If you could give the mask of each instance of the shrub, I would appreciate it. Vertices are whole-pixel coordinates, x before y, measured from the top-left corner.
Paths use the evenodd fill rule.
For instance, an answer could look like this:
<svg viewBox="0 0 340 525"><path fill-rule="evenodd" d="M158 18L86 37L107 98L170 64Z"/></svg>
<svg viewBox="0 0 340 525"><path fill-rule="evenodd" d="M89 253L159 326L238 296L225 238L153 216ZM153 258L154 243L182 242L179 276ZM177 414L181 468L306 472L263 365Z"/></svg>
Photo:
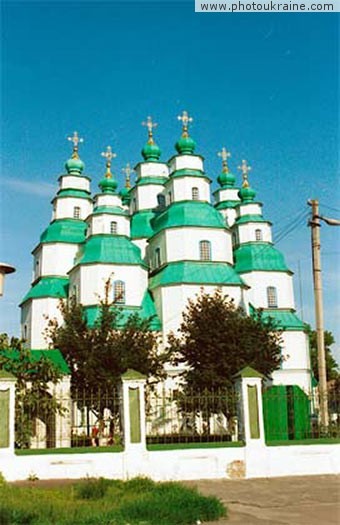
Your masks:
<svg viewBox="0 0 340 525"><path fill-rule="evenodd" d="M104 497L106 493L111 482L108 480L103 478L95 479L88 478L81 483L75 486L75 491L76 497L81 499L92 500L96 500Z"/></svg>

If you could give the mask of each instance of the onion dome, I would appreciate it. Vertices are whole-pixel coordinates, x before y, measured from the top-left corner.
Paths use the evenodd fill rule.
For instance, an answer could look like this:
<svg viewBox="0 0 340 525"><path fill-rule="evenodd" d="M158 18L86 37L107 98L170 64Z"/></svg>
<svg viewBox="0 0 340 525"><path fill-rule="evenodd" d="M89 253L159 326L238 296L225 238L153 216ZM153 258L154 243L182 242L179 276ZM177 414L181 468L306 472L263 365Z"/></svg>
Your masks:
<svg viewBox="0 0 340 525"><path fill-rule="evenodd" d="M176 150L180 154L193 154L196 147L196 143L189 135L188 130L188 126L193 120L193 118L189 116L187 112L183 110L182 115L178 116L178 120L182 121L182 135L175 145Z"/></svg>
<svg viewBox="0 0 340 525"><path fill-rule="evenodd" d="M238 195L242 201L242 202L247 203L251 202L255 199L256 194L255 190L250 187L248 179L248 174L251 169L251 165L249 167L246 160L242 160L242 165L238 167L242 172L243 182L242 187L238 193Z"/></svg>
<svg viewBox="0 0 340 525"><path fill-rule="evenodd" d="M222 152L218 152L218 157L219 155L222 159L222 172L218 177L218 181L222 188L229 187L233 187L235 183L236 178L235 177L229 170L228 163L228 158L232 155L229 151L228 152L224 146L221 151Z"/></svg>
<svg viewBox="0 0 340 525"><path fill-rule="evenodd" d="M141 152L143 157L146 162L157 162L161 155L161 150L155 142L153 138L153 128L157 126L157 123L153 122L151 117L148 115L146 122L142 122L142 125L148 127L148 140Z"/></svg>
<svg viewBox="0 0 340 525"><path fill-rule="evenodd" d="M78 147L79 149L79 143L83 143L83 139L79 137L77 132L75 131L72 137L66 138L73 143L73 150L71 158L67 160L65 164L65 168L68 174L73 175L80 175L84 169L85 165L83 161L79 158Z"/></svg>
<svg viewBox="0 0 340 525"><path fill-rule="evenodd" d="M121 170L125 173L125 186L120 192L120 196L124 205L129 205L131 200L130 190L131 188L131 182L130 177L131 179L131 173L135 170L131 169L131 168L129 163L127 163L126 167Z"/></svg>
<svg viewBox="0 0 340 525"><path fill-rule="evenodd" d="M118 185L117 181L113 177L111 170L111 163L112 159L116 157L116 154L112 152L112 148L108 145L106 152L102 152L101 155L106 158L106 172L104 178L99 182L99 186L103 193L115 193Z"/></svg>

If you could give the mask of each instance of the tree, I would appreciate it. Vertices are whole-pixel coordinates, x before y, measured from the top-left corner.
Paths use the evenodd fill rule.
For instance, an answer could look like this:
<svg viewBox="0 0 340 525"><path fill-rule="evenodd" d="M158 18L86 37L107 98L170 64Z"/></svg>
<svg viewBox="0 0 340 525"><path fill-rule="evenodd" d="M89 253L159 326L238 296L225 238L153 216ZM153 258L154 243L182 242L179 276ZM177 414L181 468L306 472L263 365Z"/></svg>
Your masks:
<svg viewBox="0 0 340 525"><path fill-rule="evenodd" d="M16 446L20 448L29 448L31 438L34 434L34 425L36 418L46 421L51 419L57 413L62 413L63 410L60 403L51 394L49 390L49 385L58 383L62 375L52 362L44 357L37 359L33 359L30 350L24 348L22 340L12 337L10 340L7 334L0 334L0 368L14 375L16 379L16 401L15 434Z"/></svg>
<svg viewBox="0 0 340 525"><path fill-rule="evenodd" d="M86 314L83 306L72 296L68 302L61 302L60 306L63 322L60 326L55 319L48 321L47 335L54 348L59 348L71 370L71 382L73 390L78 389L108 389L118 385L121 375L128 369L134 369L150 378L158 379L164 375L164 363L167 358L165 353L159 353L157 348L158 338L157 334L150 329L152 318L142 319L138 313L130 315L126 322L122 324L122 314L120 308L113 303L109 301L110 284L106 282L104 299L100 302L98 319L93 326L88 326Z"/></svg>
<svg viewBox="0 0 340 525"><path fill-rule="evenodd" d="M328 381L336 379L339 377L339 368L338 364L334 358L331 351L331 346L336 342L332 333L326 330L324 333L325 357L326 359L326 372ZM306 325L307 330L309 334L309 340L311 361L311 365L314 377L318 380L319 379L318 366L317 338L317 334L315 330L312 330L310 326Z"/></svg>
<svg viewBox="0 0 340 525"><path fill-rule="evenodd" d="M175 362L189 365L183 375L189 388L196 390L223 388L231 385L233 376L244 367L249 365L266 376L270 376L271 372L279 367L281 362L280 335L271 319L264 322L260 311L255 317L249 317L241 307L236 307L233 300L224 295L218 289L213 296L202 292L195 301L190 299L186 310L183 315L183 321L179 330L179 335L172 334L169 339L170 350L176 355Z"/></svg>

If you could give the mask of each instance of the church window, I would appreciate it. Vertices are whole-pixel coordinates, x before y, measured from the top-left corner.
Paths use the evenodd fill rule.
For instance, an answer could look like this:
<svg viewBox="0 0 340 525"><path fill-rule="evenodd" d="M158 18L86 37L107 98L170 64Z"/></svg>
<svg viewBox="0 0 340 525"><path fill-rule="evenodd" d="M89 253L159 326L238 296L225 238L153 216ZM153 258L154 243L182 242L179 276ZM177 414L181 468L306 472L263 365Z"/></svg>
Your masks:
<svg viewBox="0 0 340 525"><path fill-rule="evenodd" d="M78 219L80 219L80 211L81 213L80 207L76 206L75 206L73 210L73 218Z"/></svg>
<svg viewBox="0 0 340 525"><path fill-rule="evenodd" d="M205 240L201 240L199 244L200 258L200 260L205 261L210 261L211 259L211 245L210 241Z"/></svg>
<svg viewBox="0 0 340 525"><path fill-rule="evenodd" d="M158 205L160 208L164 208L166 204L165 201L165 196L162 194L158 194L157 197Z"/></svg>
<svg viewBox="0 0 340 525"><path fill-rule="evenodd" d="M234 231L232 234L232 240L233 246L237 245L238 242L237 235Z"/></svg>
<svg viewBox="0 0 340 525"><path fill-rule="evenodd" d="M161 264L161 252L159 247L158 246L155 250L155 267L158 268Z"/></svg>
<svg viewBox="0 0 340 525"><path fill-rule="evenodd" d="M117 304L125 304L125 282L119 280L114 282L114 302Z"/></svg>
<svg viewBox="0 0 340 525"><path fill-rule="evenodd" d="M268 308L276 308L278 307L277 296L277 291L276 287L270 286L268 286L267 289L267 300Z"/></svg>
<svg viewBox="0 0 340 525"><path fill-rule="evenodd" d="M28 332L27 328L27 324L24 325L23 336L23 338L26 342L27 340L27 332Z"/></svg>
<svg viewBox="0 0 340 525"><path fill-rule="evenodd" d="M261 241L263 240L262 231L260 229L256 229L255 232L255 237L256 241Z"/></svg>
<svg viewBox="0 0 340 525"><path fill-rule="evenodd" d="M192 190L192 200L199 200L199 188L195 187L193 187Z"/></svg>
<svg viewBox="0 0 340 525"><path fill-rule="evenodd" d="M117 234L117 222L115 221L111 221L110 226L110 233L113 234Z"/></svg>
<svg viewBox="0 0 340 525"><path fill-rule="evenodd" d="M170 190L168 193L168 204L169 206L172 202L172 193Z"/></svg>

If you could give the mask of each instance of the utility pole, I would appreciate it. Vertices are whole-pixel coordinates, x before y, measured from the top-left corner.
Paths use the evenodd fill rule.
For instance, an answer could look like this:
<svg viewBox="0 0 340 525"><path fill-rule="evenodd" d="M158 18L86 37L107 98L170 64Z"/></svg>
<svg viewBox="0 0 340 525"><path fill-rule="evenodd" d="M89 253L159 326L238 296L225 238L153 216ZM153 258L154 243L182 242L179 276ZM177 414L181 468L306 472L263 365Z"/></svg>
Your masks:
<svg viewBox="0 0 340 525"><path fill-rule="evenodd" d="M327 429L329 424L328 403L326 364L324 340L323 300L322 295L321 259L320 253L321 249L320 230L319 204L318 200L309 200L308 203L312 208L312 218L309 223L311 227L312 255L313 276L315 307L315 314L317 338L318 369L319 379L320 410L321 420L321 424L324 429Z"/></svg>

